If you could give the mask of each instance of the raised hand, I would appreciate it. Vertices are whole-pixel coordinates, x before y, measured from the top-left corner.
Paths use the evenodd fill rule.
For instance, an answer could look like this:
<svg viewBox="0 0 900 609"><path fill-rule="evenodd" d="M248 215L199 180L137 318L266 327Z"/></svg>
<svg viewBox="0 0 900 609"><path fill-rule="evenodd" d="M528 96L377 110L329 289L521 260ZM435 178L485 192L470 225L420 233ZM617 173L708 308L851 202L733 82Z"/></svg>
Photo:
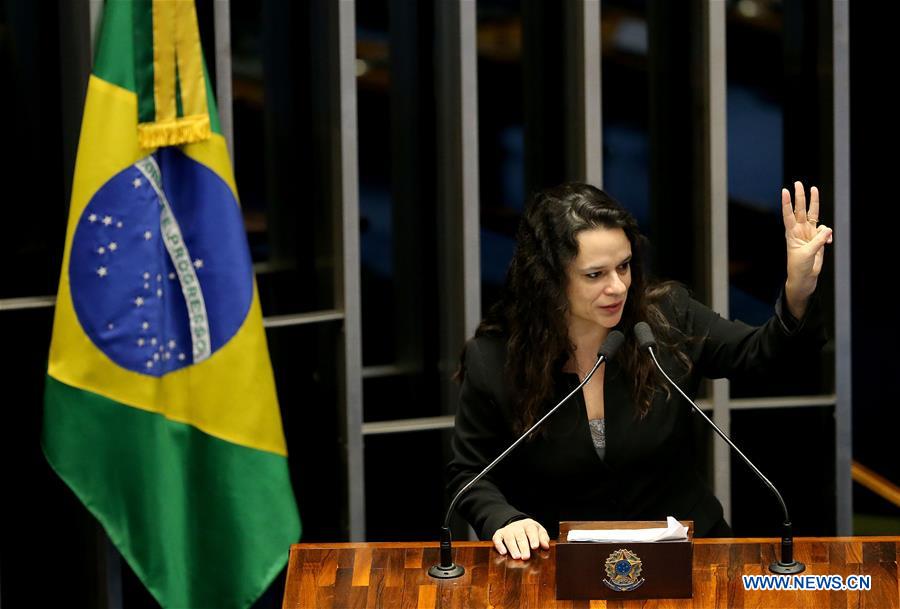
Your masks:
<svg viewBox="0 0 900 609"><path fill-rule="evenodd" d="M790 191L782 189L782 207L787 253L787 281L785 287L785 295L788 308L792 315L798 319L802 318L807 306L809 298L816 288L818 277L822 269L825 245L833 242L833 229L819 223L819 192L815 186L811 186L809 207L807 211L805 190L802 183L798 181L794 183L795 191L794 203L792 207Z"/></svg>

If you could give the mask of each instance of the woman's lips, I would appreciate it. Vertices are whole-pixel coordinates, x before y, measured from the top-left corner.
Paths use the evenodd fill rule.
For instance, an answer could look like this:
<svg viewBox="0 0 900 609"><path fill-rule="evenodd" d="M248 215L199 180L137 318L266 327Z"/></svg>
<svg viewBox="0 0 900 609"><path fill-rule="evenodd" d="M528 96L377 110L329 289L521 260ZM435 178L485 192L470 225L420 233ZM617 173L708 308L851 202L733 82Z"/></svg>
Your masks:
<svg viewBox="0 0 900 609"><path fill-rule="evenodd" d="M613 305L599 307L603 310L608 313L616 313L622 308L624 301L621 301Z"/></svg>

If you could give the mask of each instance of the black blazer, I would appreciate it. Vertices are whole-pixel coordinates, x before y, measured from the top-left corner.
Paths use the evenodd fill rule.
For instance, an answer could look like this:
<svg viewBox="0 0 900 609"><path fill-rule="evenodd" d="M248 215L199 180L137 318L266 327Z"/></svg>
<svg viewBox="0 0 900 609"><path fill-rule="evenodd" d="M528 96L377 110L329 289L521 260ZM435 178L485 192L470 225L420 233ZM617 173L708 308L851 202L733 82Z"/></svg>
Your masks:
<svg viewBox="0 0 900 609"><path fill-rule="evenodd" d="M658 395L645 419L637 419L626 373L613 361L605 363L604 400L606 423L606 458L599 459L592 442L583 395L580 391L545 423L546 433L525 441L462 498L457 507L482 539L490 539L496 530L517 519L530 517L540 522L554 539L560 520L664 520L667 515L695 521L695 533L701 537L722 518L722 506L695 470L688 405L678 396ZM666 372L682 371L675 379L688 395L694 396L703 378L763 376L769 367L819 350L825 341L822 313L814 294L803 320L795 320L782 307L782 295L776 304L776 314L761 327L725 320L706 306L692 299L684 288L676 287L660 307L670 323L695 340L686 347L694 368L686 375L671 354L663 350L658 356ZM468 341L463 360L465 375L461 385L452 446L453 457L447 468L451 497L513 441L513 408L503 374L506 357L505 336L481 336ZM579 383L577 375L558 372L553 406Z"/></svg>

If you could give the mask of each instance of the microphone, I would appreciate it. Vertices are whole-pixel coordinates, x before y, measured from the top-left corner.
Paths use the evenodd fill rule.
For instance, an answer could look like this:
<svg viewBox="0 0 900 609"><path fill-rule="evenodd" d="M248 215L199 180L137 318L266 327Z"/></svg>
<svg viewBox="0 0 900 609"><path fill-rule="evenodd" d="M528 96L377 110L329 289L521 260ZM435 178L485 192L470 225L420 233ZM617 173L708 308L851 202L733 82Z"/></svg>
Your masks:
<svg viewBox="0 0 900 609"><path fill-rule="evenodd" d="M656 366L671 386L675 388L712 427L719 436L738 454L751 469L772 491L776 496L784 513L784 521L782 527L781 552L781 560L772 562L769 567L770 571L777 574L798 574L805 570L805 564L793 559L793 541L792 526L786 505L780 493L776 488L744 454L732 441L681 389L669 376L658 362L655 352L657 345L651 329L646 322L638 322L634 328L634 333L641 349L648 351Z"/></svg>
<svg viewBox="0 0 900 609"><path fill-rule="evenodd" d="M429 568L429 576L439 579L450 579L459 577L465 573L465 568L453 562L450 523L451 516L460 498L475 484L501 461L517 446L527 437L540 426L588 382L602 363L613 358L615 354L625 341L625 336L619 331L615 330L610 332L599 351L597 360L592 369L578 385L556 405L526 431L470 481L455 495L448 508L441 531L440 552L440 563Z"/></svg>

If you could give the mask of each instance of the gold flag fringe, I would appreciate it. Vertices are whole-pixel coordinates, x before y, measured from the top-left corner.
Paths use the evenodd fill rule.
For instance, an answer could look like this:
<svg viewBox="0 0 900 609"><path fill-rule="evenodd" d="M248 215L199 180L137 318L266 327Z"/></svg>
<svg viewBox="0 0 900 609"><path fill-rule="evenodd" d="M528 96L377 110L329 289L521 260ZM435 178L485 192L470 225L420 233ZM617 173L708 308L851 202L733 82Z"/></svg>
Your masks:
<svg viewBox="0 0 900 609"><path fill-rule="evenodd" d="M138 124L138 141L141 148L147 149L191 143L207 140L211 137L210 119L208 115L193 115L165 121L142 123Z"/></svg>

